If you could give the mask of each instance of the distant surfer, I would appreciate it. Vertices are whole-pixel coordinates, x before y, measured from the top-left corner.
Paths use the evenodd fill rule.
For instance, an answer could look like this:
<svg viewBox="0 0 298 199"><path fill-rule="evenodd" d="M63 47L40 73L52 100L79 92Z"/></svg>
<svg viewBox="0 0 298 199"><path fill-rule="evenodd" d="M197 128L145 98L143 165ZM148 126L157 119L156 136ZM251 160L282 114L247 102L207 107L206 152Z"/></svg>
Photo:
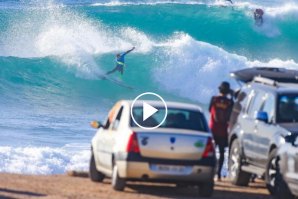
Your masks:
<svg viewBox="0 0 298 199"><path fill-rule="evenodd" d="M106 73L106 75L112 74L113 73L117 71L118 71L122 74L120 75L123 75L125 63L125 55L126 55L135 49L135 47L133 47L133 48L123 53L120 53L116 55L116 67L112 70Z"/></svg>
<svg viewBox="0 0 298 199"><path fill-rule="evenodd" d="M232 5L233 3L233 1L231 0L225 0L231 3Z"/></svg>
<svg viewBox="0 0 298 199"><path fill-rule="evenodd" d="M263 23L263 19L264 11L262 9L258 8L254 11L254 15L255 23L257 26L261 26Z"/></svg>

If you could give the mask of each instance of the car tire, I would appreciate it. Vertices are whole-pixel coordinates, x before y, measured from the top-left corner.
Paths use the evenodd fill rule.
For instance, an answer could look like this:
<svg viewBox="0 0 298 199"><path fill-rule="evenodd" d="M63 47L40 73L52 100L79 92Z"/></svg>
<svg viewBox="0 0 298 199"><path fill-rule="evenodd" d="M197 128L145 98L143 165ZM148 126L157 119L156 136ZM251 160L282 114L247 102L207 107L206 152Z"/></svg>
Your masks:
<svg viewBox="0 0 298 199"><path fill-rule="evenodd" d="M125 187L126 183L125 179L121 178L119 175L118 168L116 164L115 163L113 167L112 178L112 186L114 190L119 191L123 191Z"/></svg>
<svg viewBox="0 0 298 199"><path fill-rule="evenodd" d="M275 186L277 170L277 153L277 149L274 149L270 152L269 156L267 164L266 163L265 180L267 188L271 195L274 195L275 191Z"/></svg>
<svg viewBox="0 0 298 199"><path fill-rule="evenodd" d="M266 186L270 194L273 195L275 194L275 187L277 171L278 166L277 161L277 149L273 149L270 153L268 159L268 161L266 165L265 178Z"/></svg>
<svg viewBox="0 0 298 199"><path fill-rule="evenodd" d="M90 179L94 182L102 182L104 180L105 176L105 175L97 170L94 156L93 152L91 152L91 156L89 168L89 175Z"/></svg>
<svg viewBox="0 0 298 199"><path fill-rule="evenodd" d="M290 191L288 186L284 180L282 174L280 172L279 166L277 169L275 185L275 192L274 199L293 199L295 198Z"/></svg>
<svg viewBox="0 0 298 199"><path fill-rule="evenodd" d="M212 182L208 182L204 183L199 186L199 196L202 197L211 197L213 193L214 189L214 182L212 179Z"/></svg>
<svg viewBox="0 0 298 199"><path fill-rule="evenodd" d="M230 151L228 164L230 176L231 178L232 184L239 186L248 186L251 176L251 174L241 170L242 162L242 154L241 152L239 143L237 139L235 139L232 143Z"/></svg>

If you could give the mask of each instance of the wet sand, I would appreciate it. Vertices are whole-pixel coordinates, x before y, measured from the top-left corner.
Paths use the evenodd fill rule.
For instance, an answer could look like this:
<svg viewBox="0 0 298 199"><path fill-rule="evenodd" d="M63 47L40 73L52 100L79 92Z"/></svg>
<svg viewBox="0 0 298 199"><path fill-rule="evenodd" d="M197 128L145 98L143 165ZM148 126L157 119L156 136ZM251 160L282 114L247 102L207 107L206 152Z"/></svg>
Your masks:
<svg viewBox="0 0 298 199"><path fill-rule="evenodd" d="M22 175L16 174L0 173L0 199L21 198L53 198L64 199L68 198L99 199L147 199L162 198L189 199L198 198L197 194L198 190L194 188L178 188L173 185L169 185L145 183L129 183L123 192L116 192L111 187L109 178L102 183L91 182L88 177L76 177L68 175L48 175L44 176L40 175ZM215 190L212 198L219 199L269 199L270 197L263 182L259 180L254 183L250 183L250 187L239 187L233 186L226 178L221 182L216 182Z"/></svg>

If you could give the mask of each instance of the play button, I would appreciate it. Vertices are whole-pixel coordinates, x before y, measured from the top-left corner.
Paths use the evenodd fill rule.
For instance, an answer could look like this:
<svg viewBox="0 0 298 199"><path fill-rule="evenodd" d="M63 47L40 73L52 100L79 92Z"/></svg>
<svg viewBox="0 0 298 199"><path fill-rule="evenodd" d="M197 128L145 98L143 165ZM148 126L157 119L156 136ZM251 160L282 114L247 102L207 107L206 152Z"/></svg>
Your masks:
<svg viewBox="0 0 298 199"><path fill-rule="evenodd" d="M143 121L147 120L147 119L158 111L158 109L157 109L145 102L143 102Z"/></svg>
<svg viewBox="0 0 298 199"><path fill-rule="evenodd" d="M159 95L155 93L150 92L146 92L141 94L134 99L131 105L131 117L134 123L131 127L139 127L145 129L153 129L157 128L162 125L165 120L167 116L167 106L163 98Z"/></svg>

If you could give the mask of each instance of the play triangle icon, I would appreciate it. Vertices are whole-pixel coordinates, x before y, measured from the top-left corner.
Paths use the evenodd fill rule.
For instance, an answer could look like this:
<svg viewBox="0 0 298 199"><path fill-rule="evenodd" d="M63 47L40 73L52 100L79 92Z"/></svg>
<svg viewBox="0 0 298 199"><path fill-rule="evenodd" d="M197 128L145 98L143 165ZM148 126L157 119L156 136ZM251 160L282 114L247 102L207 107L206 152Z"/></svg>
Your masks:
<svg viewBox="0 0 298 199"><path fill-rule="evenodd" d="M159 110L155 108L149 104L145 102L143 102L143 121L144 121L146 120L158 111Z"/></svg>

